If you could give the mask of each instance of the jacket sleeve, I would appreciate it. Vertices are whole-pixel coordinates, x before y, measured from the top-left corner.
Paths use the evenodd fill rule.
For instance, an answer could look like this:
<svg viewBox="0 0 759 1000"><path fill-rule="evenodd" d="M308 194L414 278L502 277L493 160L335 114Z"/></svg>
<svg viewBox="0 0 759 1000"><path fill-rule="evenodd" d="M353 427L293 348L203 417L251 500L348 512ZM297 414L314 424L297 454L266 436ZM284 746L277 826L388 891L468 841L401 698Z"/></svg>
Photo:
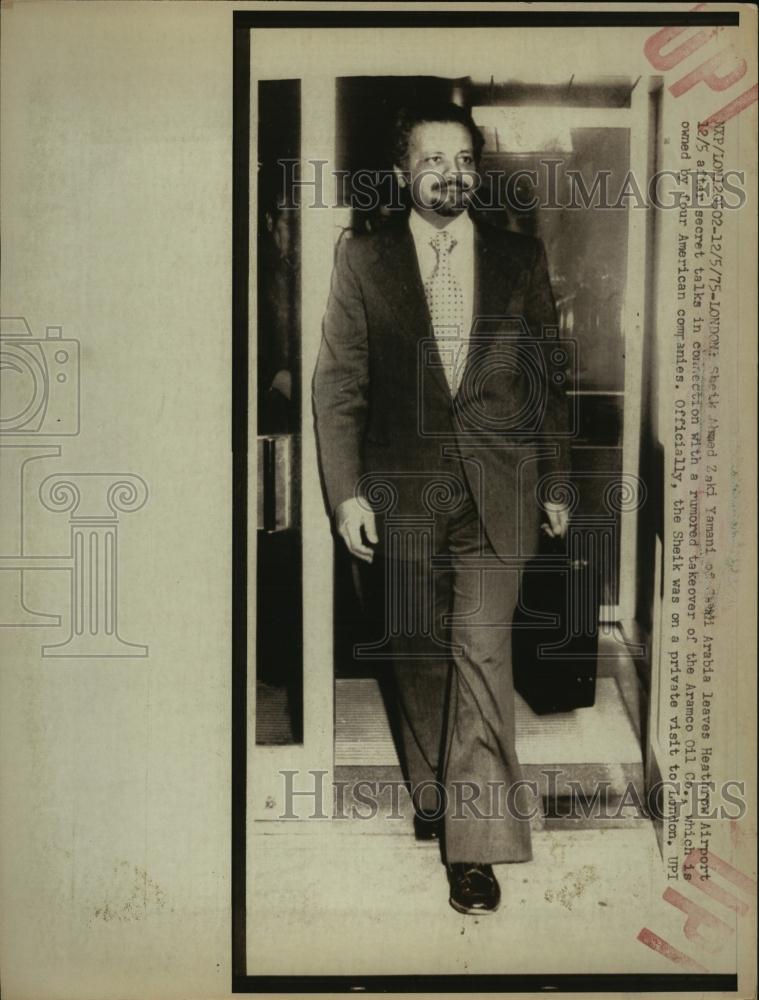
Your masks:
<svg viewBox="0 0 759 1000"><path fill-rule="evenodd" d="M559 500L565 492L559 488L558 480L569 482L571 475L570 443L569 436L570 425L567 390L572 373L572 366L575 355L569 344L563 344L554 336L547 336L547 327L557 331L558 327L556 308L549 278L544 245L539 241L532 267L525 300L525 318L533 341L538 340L546 382L544 400L545 404L538 443L545 446L538 464L540 478L550 476L555 492L555 499Z"/></svg>
<svg viewBox="0 0 759 1000"><path fill-rule="evenodd" d="M322 476L328 503L332 512L345 500L356 495L356 486L362 472L361 454L368 407L369 378L366 313L359 283L350 265L350 240L343 239L338 246L327 307L323 322L322 339L312 383L312 397L317 441Z"/></svg>

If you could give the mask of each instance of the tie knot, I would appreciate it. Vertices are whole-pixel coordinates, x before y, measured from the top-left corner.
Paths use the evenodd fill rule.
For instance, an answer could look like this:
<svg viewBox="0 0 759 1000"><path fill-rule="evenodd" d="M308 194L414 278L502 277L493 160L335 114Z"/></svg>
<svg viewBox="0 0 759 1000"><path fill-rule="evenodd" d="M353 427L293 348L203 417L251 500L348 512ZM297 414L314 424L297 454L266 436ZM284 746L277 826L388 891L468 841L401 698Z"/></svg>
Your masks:
<svg viewBox="0 0 759 1000"><path fill-rule="evenodd" d="M430 241L431 245L439 256L443 256L449 254L456 244L456 241L447 229L443 229L436 232Z"/></svg>

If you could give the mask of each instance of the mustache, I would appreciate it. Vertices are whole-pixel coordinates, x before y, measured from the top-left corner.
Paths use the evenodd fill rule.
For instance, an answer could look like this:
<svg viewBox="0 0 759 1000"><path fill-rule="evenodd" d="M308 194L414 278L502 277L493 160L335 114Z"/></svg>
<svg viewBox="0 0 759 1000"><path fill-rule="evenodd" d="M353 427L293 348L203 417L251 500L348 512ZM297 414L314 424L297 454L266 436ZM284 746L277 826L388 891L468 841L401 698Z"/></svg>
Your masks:
<svg viewBox="0 0 759 1000"><path fill-rule="evenodd" d="M472 192L476 186L476 179L471 176L466 178L455 178L446 182L435 181L431 186L431 192L435 194L450 194L456 196L460 196Z"/></svg>

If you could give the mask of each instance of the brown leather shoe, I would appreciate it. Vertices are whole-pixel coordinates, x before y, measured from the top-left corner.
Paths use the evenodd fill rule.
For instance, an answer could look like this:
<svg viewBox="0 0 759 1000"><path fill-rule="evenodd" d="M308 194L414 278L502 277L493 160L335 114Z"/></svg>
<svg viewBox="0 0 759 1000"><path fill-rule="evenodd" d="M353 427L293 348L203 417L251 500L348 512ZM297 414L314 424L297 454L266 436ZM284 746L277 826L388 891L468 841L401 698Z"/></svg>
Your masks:
<svg viewBox="0 0 759 1000"><path fill-rule="evenodd" d="M447 866L450 885L449 904L459 912L465 914L485 914L494 912L498 909L501 898L500 887L490 864L466 863L454 863Z"/></svg>

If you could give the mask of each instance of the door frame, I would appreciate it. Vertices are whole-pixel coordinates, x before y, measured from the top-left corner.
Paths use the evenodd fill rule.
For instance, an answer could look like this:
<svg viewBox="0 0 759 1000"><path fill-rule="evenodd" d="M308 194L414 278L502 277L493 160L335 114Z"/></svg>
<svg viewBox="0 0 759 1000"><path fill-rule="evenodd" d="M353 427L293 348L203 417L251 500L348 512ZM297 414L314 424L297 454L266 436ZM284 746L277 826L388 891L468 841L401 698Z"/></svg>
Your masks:
<svg viewBox="0 0 759 1000"><path fill-rule="evenodd" d="M334 756L333 588L333 541L322 495L311 409L302 407L302 502L303 564L303 634L309 638L303 649L303 741L299 744L262 747L249 738L246 750L247 773L256 777L247 787L248 820L323 819L330 814ZM632 483L638 481L641 423L643 341L647 284L640 277L641 261L647 261L647 210L628 207L628 242L626 281L622 320L625 343L624 406L622 442L622 476ZM307 206L305 195L301 212L302 307L302 400L310 400L312 375L319 347L322 316L331 278L332 256L322 248L334 246L340 210ZM651 165L649 95L643 86L633 88L630 108L572 108L572 126L630 129L630 170L646 190ZM335 159L336 104L336 78L304 77L301 82L301 147L308 150L311 159L323 161L323 176L328 177ZM634 620L635 611L635 570L637 551L637 504L621 506L619 603L602 606L599 620L608 624ZM249 257L255 265L256 189L250 184L248 221ZM255 378L249 373L248 440L256 440ZM247 661L255 663L255 605L251 600L248 610ZM248 725L255 723L255 671L248 671L246 696ZM255 523L256 467L249 463L248 523ZM254 270L249 271L248 315L255 315L256 280ZM248 128L247 162L256 163L256 130ZM255 581L255 546L249 546L247 580ZM249 67L249 93L255 95L258 78ZM307 795L319 784L319 799ZM288 786L304 795L286 796Z"/></svg>

